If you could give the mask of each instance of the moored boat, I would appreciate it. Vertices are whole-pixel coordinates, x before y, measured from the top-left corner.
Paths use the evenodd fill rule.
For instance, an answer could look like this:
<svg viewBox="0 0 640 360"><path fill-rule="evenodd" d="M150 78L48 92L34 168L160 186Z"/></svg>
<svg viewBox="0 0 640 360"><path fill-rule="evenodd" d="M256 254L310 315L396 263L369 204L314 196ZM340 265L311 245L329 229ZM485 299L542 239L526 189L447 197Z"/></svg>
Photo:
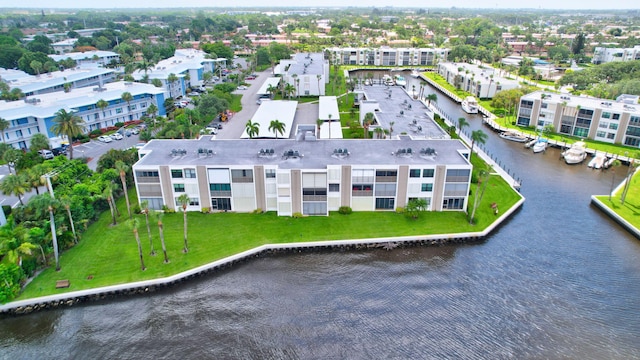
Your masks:
<svg viewBox="0 0 640 360"><path fill-rule="evenodd" d="M416 69L414 69L413 71L412 69L411 75L412 77L417 78L420 76L420 72Z"/></svg>
<svg viewBox="0 0 640 360"><path fill-rule="evenodd" d="M405 86L406 84L406 80L403 76L399 75L394 75L394 81L397 86Z"/></svg>
<svg viewBox="0 0 640 360"><path fill-rule="evenodd" d="M517 132L508 130L498 135L502 138L506 140L517 142L524 142L528 140L528 137L525 136Z"/></svg>
<svg viewBox="0 0 640 360"><path fill-rule="evenodd" d="M596 169L600 169L604 167L607 160L605 154L601 153L596 153L592 160L588 163L588 167L591 168Z"/></svg>
<svg viewBox="0 0 640 360"><path fill-rule="evenodd" d="M571 147L562 153L562 155L566 163L571 165L574 164L578 164L584 161L587 155L586 150L586 145L583 141L579 141L571 145Z"/></svg>
<svg viewBox="0 0 640 360"><path fill-rule="evenodd" d="M533 153L537 153L545 151L548 144L548 143L547 139L541 138L540 138L536 140L532 147Z"/></svg>
<svg viewBox="0 0 640 360"><path fill-rule="evenodd" d="M478 104L475 98L471 96L468 96L463 100L461 105L463 110L468 113L470 114L474 114L478 113Z"/></svg>

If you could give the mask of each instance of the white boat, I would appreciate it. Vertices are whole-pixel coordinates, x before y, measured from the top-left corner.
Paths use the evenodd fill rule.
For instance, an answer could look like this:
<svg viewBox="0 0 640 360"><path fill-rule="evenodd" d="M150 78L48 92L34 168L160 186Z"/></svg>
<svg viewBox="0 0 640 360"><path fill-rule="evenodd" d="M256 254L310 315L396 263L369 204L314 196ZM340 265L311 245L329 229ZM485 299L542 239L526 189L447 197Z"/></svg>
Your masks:
<svg viewBox="0 0 640 360"><path fill-rule="evenodd" d="M533 153L537 153L545 151L548 143L547 139L539 138L541 139L536 140L536 141L533 145L532 150L533 148Z"/></svg>
<svg viewBox="0 0 640 360"><path fill-rule="evenodd" d="M394 75L394 81L397 86L405 86L406 84L406 80L403 76L399 75Z"/></svg>
<svg viewBox="0 0 640 360"><path fill-rule="evenodd" d="M411 75L412 77L417 78L420 76L420 72L418 70L414 69L413 71L412 69Z"/></svg>
<svg viewBox="0 0 640 360"><path fill-rule="evenodd" d="M583 141L579 141L571 145L571 147L562 153L564 159L567 164L578 164L584 161L587 155L586 150L586 145Z"/></svg>
<svg viewBox="0 0 640 360"><path fill-rule="evenodd" d="M504 139L517 142L524 142L528 140L528 137L525 136L517 132L513 131L506 131L502 133L501 132L500 137Z"/></svg>
<svg viewBox="0 0 640 360"><path fill-rule="evenodd" d="M364 86L370 86L371 84L371 83L370 79L366 79L364 84L366 85Z"/></svg>
<svg viewBox="0 0 640 360"><path fill-rule="evenodd" d="M388 75L384 75L382 79L382 83L385 85L393 85L394 83L392 77Z"/></svg>
<svg viewBox="0 0 640 360"><path fill-rule="evenodd" d="M535 144L538 140L539 139L534 139L530 141L525 143L525 148L530 148L535 145Z"/></svg>
<svg viewBox="0 0 640 360"><path fill-rule="evenodd" d="M470 114L474 114L478 113L478 104L475 98L471 96L468 96L463 100L461 105L463 110L468 113Z"/></svg>
<svg viewBox="0 0 640 360"><path fill-rule="evenodd" d="M612 166L614 161L616 160L618 160L614 157L607 159L604 164L604 168L608 169L609 168Z"/></svg>
<svg viewBox="0 0 640 360"><path fill-rule="evenodd" d="M602 169L607 159L604 153L596 153L592 160L588 163L588 167L590 168L597 169Z"/></svg>

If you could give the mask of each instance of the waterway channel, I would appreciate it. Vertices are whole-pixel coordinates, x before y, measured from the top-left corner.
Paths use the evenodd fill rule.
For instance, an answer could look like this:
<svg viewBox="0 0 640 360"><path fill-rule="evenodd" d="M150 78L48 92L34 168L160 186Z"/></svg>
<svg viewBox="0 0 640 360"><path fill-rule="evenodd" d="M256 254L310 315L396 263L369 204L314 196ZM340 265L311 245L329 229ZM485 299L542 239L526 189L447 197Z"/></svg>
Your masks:
<svg viewBox="0 0 640 360"><path fill-rule="evenodd" d="M355 252L321 252L258 258L216 275L207 276L145 296L135 296L0 319L0 359L67 358L107 358L130 359L149 358L336 359L406 358L521 359L562 358L589 359L640 359L640 242L589 204L589 195L609 193L613 173L589 170L586 165L568 166L561 161L557 149L535 155L520 144L507 142L482 125L480 117L468 118L472 129L482 128L490 136L485 147L522 180L522 194L528 199L521 210L485 241L469 245L366 250ZM438 104L455 119L464 115L458 106L438 93ZM620 181L627 168L621 167L616 177Z"/></svg>

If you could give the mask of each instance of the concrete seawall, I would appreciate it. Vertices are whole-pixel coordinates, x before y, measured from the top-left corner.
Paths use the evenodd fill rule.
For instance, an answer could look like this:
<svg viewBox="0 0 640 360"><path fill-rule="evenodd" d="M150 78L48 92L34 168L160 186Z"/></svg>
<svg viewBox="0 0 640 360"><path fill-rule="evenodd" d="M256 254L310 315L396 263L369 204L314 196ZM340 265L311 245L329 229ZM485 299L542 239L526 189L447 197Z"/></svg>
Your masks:
<svg viewBox="0 0 640 360"><path fill-rule="evenodd" d="M77 291L11 302L0 306L0 314L13 315L25 314L42 310L75 305L81 303L104 300L118 296L127 295L144 294L207 274L227 269L236 264L255 258L275 253L331 250L336 249L359 250L373 248L384 248L390 250L399 246L437 246L478 241L482 240L520 209L525 199L521 198L515 205L505 212L493 223L483 231L465 233L361 239L347 240L316 241L312 242L263 245L171 276L162 278Z"/></svg>

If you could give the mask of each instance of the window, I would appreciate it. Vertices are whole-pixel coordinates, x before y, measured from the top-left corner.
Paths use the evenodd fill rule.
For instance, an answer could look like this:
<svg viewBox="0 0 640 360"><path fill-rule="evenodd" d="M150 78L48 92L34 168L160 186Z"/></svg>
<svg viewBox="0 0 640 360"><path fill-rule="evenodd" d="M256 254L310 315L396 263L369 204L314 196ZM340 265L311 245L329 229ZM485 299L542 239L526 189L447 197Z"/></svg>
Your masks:
<svg viewBox="0 0 640 360"><path fill-rule="evenodd" d="M421 173L421 170L419 169L410 169L409 177L410 176L412 178L419 178Z"/></svg>
<svg viewBox="0 0 640 360"><path fill-rule="evenodd" d="M179 192L185 192L185 185L183 184L174 184L174 192L178 193Z"/></svg>
<svg viewBox="0 0 640 360"><path fill-rule="evenodd" d="M424 169L423 171L423 175L422 177L426 178L430 178L434 177L434 169Z"/></svg>
<svg viewBox="0 0 640 360"><path fill-rule="evenodd" d="M130 110L135 110L136 109L136 105L135 104L130 106Z"/></svg>
<svg viewBox="0 0 640 360"><path fill-rule="evenodd" d="M276 170L274 169L266 169L265 172L266 178L276 178Z"/></svg>
<svg viewBox="0 0 640 360"><path fill-rule="evenodd" d="M329 184L329 192L339 192L340 190L340 184Z"/></svg>
<svg viewBox="0 0 640 360"><path fill-rule="evenodd" d="M609 124L609 129L616 130L618 129L618 124L614 123L610 123L612 124Z"/></svg>
<svg viewBox="0 0 640 360"><path fill-rule="evenodd" d="M468 182L470 173L470 170L466 169L451 169L447 170L446 178L445 182Z"/></svg>
<svg viewBox="0 0 640 360"><path fill-rule="evenodd" d="M352 196L371 196L374 194L372 193L373 185L371 184L354 184L352 187Z"/></svg>
<svg viewBox="0 0 640 360"><path fill-rule="evenodd" d="M376 209L394 209L394 206L395 202L393 198L376 198Z"/></svg>
<svg viewBox="0 0 640 360"><path fill-rule="evenodd" d="M231 202L229 198L211 198L212 207L210 207L214 210L231 210Z"/></svg>
<svg viewBox="0 0 640 360"><path fill-rule="evenodd" d="M464 198L447 198L443 200L443 209L457 209L459 210L463 208L464 202Z"/></svg>
<svg viewBox="0 0 640 360"><path fill-rule="evenodd" d="M602 131L597 131L596 133L596 137L599 137L604 138L606 136L606 132Z"/></svg>
<svg viewBox="0 0 640 360"><path fill-rule="evenodd" d="M613 113L615 114L612 115L612 119L615 120L619 120L620 116L620 114Z"/></svg>
<svg viewBox="0 0 640 360"><path fill-rule="evenodd" d="M117 108L116 110L116 114L121 114L122 112L122 108Z"/></svg>
<svg viewBox="0 0 640 360"><path fill-rule="evenodd" d="M180 169L172 169L171 172L171 177L174 178L183 178L183 171Z"/></svg>
<svg viewBox="0 0 640 360"><path fill-rule="evenodd" d="M393 182L393 184L385 184L377 183L375 189L375 195L378 196L395 196L396 194L396 186Z"/></svg>
<svg viewBox="0 0 640 360"><path fill-rule="evenodd" d="M611 117L611 113L609 112L603 112L602 114L602 118L610 119Z"/></svg>
<svg viewBox="0 0 640 360"><path fill-rule="evenodd" d="M427 183L423 183L421 186L421 191L424 192L429 192L433 191L433 184Z"/></svg>
<svg viewBox="0 0 640 360"><path fill-rule="evenodd" d="M248 183L253 182L253 171L249 169L244 169L240 170L231 170L232 182L239 182Z"/></svg>
<svg viewBox="0 0 640 360"><path fill-rule="evenodd" d="M608 133L607 135L607 139L609 139L613 140L615 138L615 134L613 133Z"/></svg>
<svg viewBox="0 0 640 360"><path fill-rule="evenodd" d="M137 171L136 173L138 177L157 177L159 176L159 172L157 171Z"/></svg>
<svg viewBox="0 0 640 360"><path fill-rule="evenodd" d="M186 169L185 168L184 173L185 178L196 178L196 170L194 169Z"/></svg>
<svg viewBox="0 0 640 360"><path fill-rule="evenodd" d="M199 199L197 198L189 198L189 206L199 206ZM182 206L182 205L178 199L179 198L175 198L176 206Z"/></svg>
<svg viewBox="0 0 640 360"><path fill-rule="evenodd" d="M210 190L213 191L231 191L231 185L229 184L209 184L210 186Z"/></svg>

